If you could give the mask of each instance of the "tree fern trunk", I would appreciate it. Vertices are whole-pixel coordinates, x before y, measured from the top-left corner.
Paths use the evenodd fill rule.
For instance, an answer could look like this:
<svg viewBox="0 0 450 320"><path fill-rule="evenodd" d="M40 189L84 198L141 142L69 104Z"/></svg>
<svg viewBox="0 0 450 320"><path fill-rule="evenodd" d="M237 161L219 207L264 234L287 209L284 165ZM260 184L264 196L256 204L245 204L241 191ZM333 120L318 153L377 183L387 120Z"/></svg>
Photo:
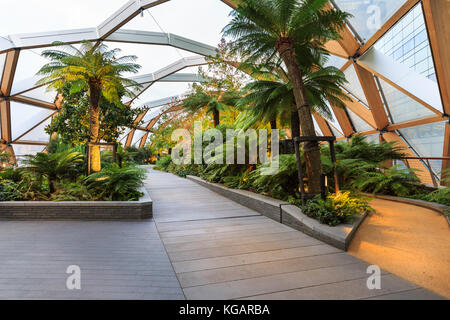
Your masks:
<svg viewBox="0 0 450 320"><path fill-rule="evenodd" d="M220 112L216 109L214 109L213 114L214 123L214 127L216 127L220 125Z"/></svg>
<svg viewBox="0 0 450 320"><path fill-rule="evenodd" d="M274 119L270 121L270 125L272 130L276 130L277 128L277 121L278 120Z"/></svg>
<svg viewBox="0 0 450 320"><path fill-rule="evenodd" d="M293 51L293 43L291 39L287 39L279 42L277 48L288 70L289 77L291 81L292 85L299 117L301 131L304 136L316 137L313 119L306 95L305 87L302 78L302 74ZM320 180L322 171L320 154L320 150L317 142L309 142L305 144L305 155L307 167L308 183L308 191L312 194L321 194L321 184Z"/></svg>
<svg viewBox="0 0 450 320"><path fill-rule="evenodd" d="M100 84L94 81L90 81L90 107L89 109L90 113L89 117L90 121L90 132L89 142L94 143L98 143L99 135L99 129L100 125L99 121L100 107L99 108L100 100ZM89 152L89 173L98 172L101 170L100 146L91 146Z"/></svg>

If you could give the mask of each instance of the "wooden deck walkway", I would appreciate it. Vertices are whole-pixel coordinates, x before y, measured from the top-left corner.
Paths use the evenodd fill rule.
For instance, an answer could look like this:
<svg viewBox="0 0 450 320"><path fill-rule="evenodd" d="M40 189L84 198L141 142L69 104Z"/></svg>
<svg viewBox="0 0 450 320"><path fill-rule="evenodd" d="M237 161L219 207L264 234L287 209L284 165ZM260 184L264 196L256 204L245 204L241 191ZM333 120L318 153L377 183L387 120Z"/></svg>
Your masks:
<svg viewBox="0 0 450 320"><path fill-rule="evenodd" d="M433 293L386 272L382 272L381 290L369 290L366 285L368 264L340 250L276 222L200 186L188 180L166 173L150 170L147 187L154 201L154 218L159 233L185 295L187 299L365 299L440 298Z"/></svg>

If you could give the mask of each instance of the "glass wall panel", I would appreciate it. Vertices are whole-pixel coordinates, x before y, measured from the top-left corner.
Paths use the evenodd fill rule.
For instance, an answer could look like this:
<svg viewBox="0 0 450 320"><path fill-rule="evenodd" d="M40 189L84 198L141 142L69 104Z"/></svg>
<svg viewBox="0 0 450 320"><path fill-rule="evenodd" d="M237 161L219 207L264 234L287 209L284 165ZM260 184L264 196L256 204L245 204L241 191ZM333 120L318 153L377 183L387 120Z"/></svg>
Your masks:
<svg viewBox="0 0 450 320"><path fill-rule="evenodd" d="M50 61L41 56L41 52L49 48L45 48L43 49L31 49L23 50L20 52L17 66L16 71L14 78L14 84L15 84L26 79L36 77L36 73L46 64ZM34 81L29 85L34 86L39 77L37 77L35 81Z"/></svg>
<svg viewBox="0 0 450 320"><path fill-rule="evenodd" d="M405 138L421 156L426 157L442 157L443 148L444 140L445 126L445 122L438 122L440 123L435 123L409 128L399 130Z"/></svg>
<svg viewBox="0 0 450 320"><path fill-rule="evenodd" d="M344 88L348 91L355 97L359 100L363 102L367 107L368 103L363 90L360 83L359 79L353 66L349 66L344 72L346 79L348 83L344 85Z"/></svg>
<svg viewBox="0 0 450 320"><path fill-rule="evenodd" d="M379 79L381 87L387 102L390 112L395 123L407 121L434 115L435 113L425 107L421 104L416 101L397 89L386 82L382 79Z"/></svg>
<svg viewBox="0 0 450 320"><path fill-rule="evenodd" d="M421 4L419 3L408 13L377 42L374 47L397 62L401 63L413 70L425 76L434 81L437 81L432 55L429 42L424 18Z"/></svg>
<svg viewBox="0 0 450 320"><path fill-rule="evenodd" d="M355 129L359 132L361 132L373 130L373 128L369 125L362 119L349 109L347 107L347 112Z"/></svg>
<svg viewBox="0 0 450 320"><path fill-rule="evenodd" d="M15 139L38 123L51 115L54 111L28 105L12 101L11 102L11 122L12 138Z"/></svg>
<svg viewBox="0 0 450 320"><path fill-rule="evenodd" d="M340 9L354 15L350 18L350 22L360 37L366 42L375 32L377 32L383 25L407 0L335 0L335 2Z"/></svg>

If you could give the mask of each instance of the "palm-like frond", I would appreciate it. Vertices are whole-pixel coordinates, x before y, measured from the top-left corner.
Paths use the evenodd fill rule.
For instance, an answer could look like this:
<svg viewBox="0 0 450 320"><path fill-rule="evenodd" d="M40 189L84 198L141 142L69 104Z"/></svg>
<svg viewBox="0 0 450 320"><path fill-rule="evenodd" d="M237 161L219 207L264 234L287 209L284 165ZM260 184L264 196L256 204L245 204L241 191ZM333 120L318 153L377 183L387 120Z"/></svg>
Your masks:
<svg viewBox="0 0 450 320"><path fill-rule="evenodd" d="M101 92L108 101L116 104L120 104L120 96L124 94L134 98L134 93L133 89L138 89L143 86L132 80L122 76L126 73L137 73L141 66L135 63L137 56L127 56L117 57L121 50L117 49L109 50L107 46L103 44L96 47L94 44L88 41L84 41L79 49L72 45L59 42L54 42L55 48L42 52L42 56L52 60L38 71L38 75L44 76L36 83L39 85L48 85L49 89L53 89L60 90L68 84L72 87L70 92L77 92L89 88L89 84L93 81L100 83Z"/></svg>

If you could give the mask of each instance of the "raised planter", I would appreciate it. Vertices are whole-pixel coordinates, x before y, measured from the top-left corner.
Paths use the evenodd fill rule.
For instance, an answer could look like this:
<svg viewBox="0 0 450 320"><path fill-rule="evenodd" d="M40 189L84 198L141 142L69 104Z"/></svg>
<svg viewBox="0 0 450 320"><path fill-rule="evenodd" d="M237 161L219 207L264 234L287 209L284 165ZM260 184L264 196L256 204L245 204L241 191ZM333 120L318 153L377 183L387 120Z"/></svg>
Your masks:
<svg viewBox="0 0 450 320"><path fill-rule="evenodd" d="M62 202L40 201L28 201L0 202L0 220L95 220L136 220L149 219L153 217L152 206L152 200L144 187L139 190L145 194L137 201L80 201Z"/></svg>
<svg viewBox="0 0 450 320"><path fill-rule="evenodd" d="M437 212L443 215L446 219L448 223L448 224L450 228L450 217L446 215L444 211L448 208L448 206L437 203L429 202L422 200L406 198L391 196L384 195L380 195L364 193L364 195L371 197L392 201L408 204L417 206L429 209Z"/></svg>
<svg viewBox="0 0 450 320"><path fill-rule="evenodd" d="M221 195L258 212L272 219L327 243L342 250L347 250L358 228L367 215L367 213L363 213L360 217L355 218L354 224L345 224L334 227L322 224L318 221L303 214L301 209L284 201L279 200L244 190L238 190L229 188L222 185L208 182L196 176L187 176L188 179L197 183Z"/></svg>

